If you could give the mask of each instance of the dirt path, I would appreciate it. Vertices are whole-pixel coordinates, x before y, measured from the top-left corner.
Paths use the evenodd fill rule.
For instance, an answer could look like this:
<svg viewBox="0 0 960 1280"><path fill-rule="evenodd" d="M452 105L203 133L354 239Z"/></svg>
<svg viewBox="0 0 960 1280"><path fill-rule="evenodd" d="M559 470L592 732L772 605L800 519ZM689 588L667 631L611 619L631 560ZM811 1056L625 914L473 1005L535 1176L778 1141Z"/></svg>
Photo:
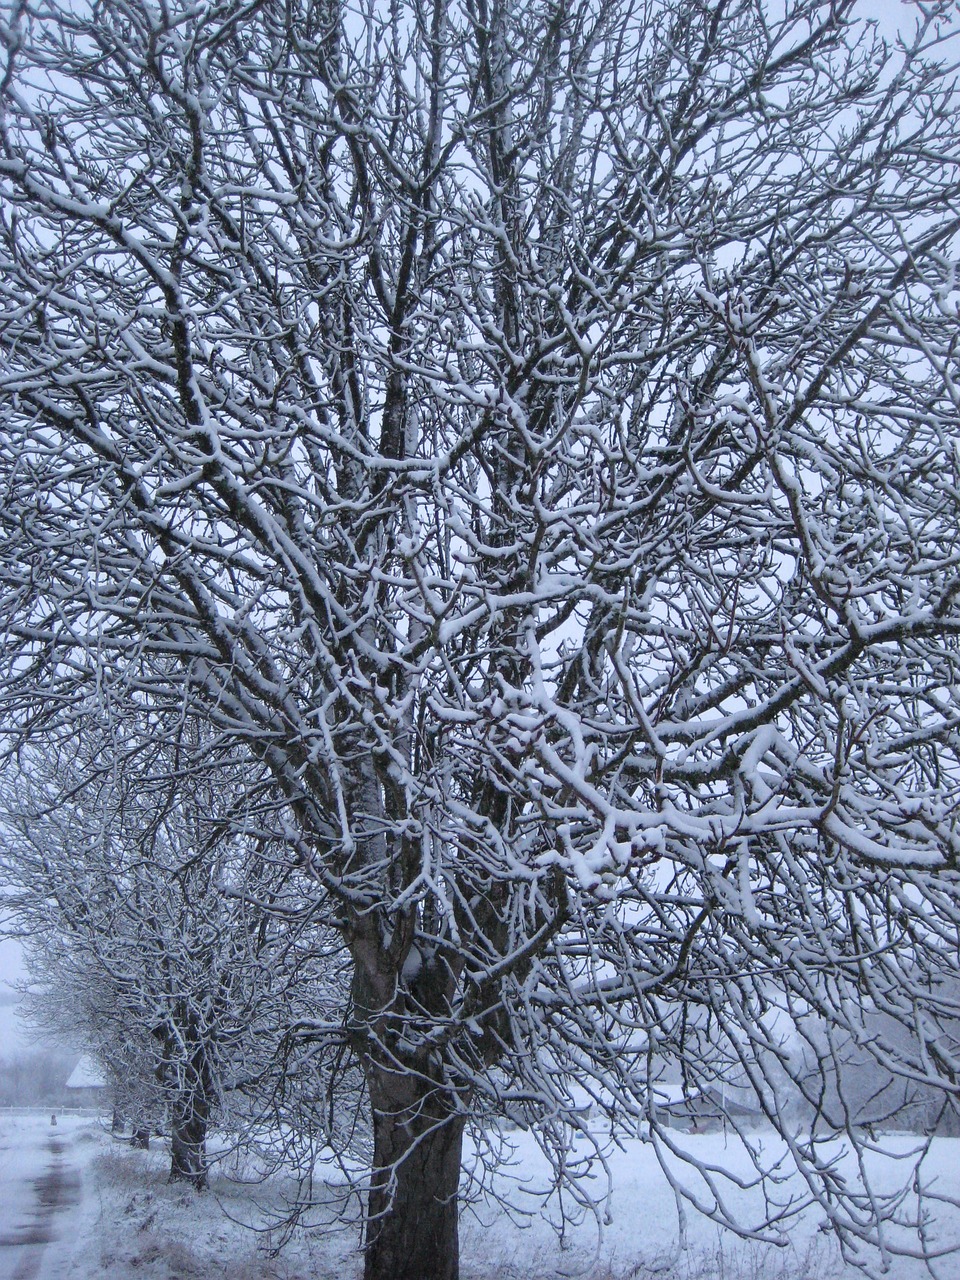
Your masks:
<svg viewBox="0 0 960 1280"><path fill-rule="evenodd" d="M81 1176L69 1155L70 1135L52 1126L45 1131L37 1124L7 1131L2 1149L3 1162L0 1168L0 1280L32 1280L57 1274L58 1254L63 1253L63 1229L68 1211L80 1201Z"/></svg>

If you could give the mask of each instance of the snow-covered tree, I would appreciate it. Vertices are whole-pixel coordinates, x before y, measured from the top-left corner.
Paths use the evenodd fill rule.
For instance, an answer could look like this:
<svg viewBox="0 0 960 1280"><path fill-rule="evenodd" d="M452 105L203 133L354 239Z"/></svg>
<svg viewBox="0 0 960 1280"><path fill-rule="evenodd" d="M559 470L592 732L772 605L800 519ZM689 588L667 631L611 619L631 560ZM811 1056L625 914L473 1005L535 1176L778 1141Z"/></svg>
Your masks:
<svg viewBox="0 0 960 1280"><path fill-rule="evenodd" d="M287 958L301 931L287 926L277 905L286 875L257 844L238 837L230 824L246 799L243 779L221 767L196 773L196 747L173 758L166 743L152 745L150 760L135 758L114 733L90 733L55 750L24 752L18 771L9 766L0 791L0 875L6 914L25 938L33 1018L92 1052L102 1064L119 1107L136 1119L170 1120L172 1178L203 1188L207 1177L206 1136L213 1117L238 1129L273 1101L261 1095L273 1085L274 1065L290 1016L287 980L303 976Z"/></svg>
<svg viewBox="0 0 960 1280"><path fill-rule="evenodd" d="M23 913L22 926L32 929L26 938L28 975L21 985L21 1017L37 1032L87 1055L101 1075L112 1112L114 1128L120 1129L128 1118L135 1129L149 1132L167 1124L167 1099L157 1077L158 1059L156 1044L142 1018L136 1016L143 1004L131 1001L129 989L114 983L87 946L77 945L67 930L58 933L52 928L48 909L45 929L36 932L29 913Z"/></svg>
<svg viewBox="0 0 960 1280"><path fill-rule="evenodd" d="M618 1123L647 1124L668 1172L679 1140L661 1126L652 1081L666 1059L690 1076L747 1076L828 1220L849 1244L878 1238L897 1201L838 1178L817 1133L794 1134L780 1104L791 1020L820 1016L910 1078L954 1093L955 1055L940 1031L958 954L956 835L960 541L956 290L960 133L950 6L918 4L900 48L886 48L850 0L397 0L388 7L324 0L27 2L10 7L3 32L0 519L4 723L14 739L63 731L85 692L197 714L269 769L287 804L285 839L303 871L330 897L353 970L348 1034L368 1088L374 1134L366 1242L366 1280L457 1276L457 1197L463 1127L474 1116L505 1111L535 1126L563 1178L577 1175L565 1149L587 1089ZM736 1217L716 1169L682 1184L720 1222ZM865 1010L911 1027L909 1050L864 1033ZM750 1229L781 1240L786 1212L770 1200L770 1221Z"/></svg>

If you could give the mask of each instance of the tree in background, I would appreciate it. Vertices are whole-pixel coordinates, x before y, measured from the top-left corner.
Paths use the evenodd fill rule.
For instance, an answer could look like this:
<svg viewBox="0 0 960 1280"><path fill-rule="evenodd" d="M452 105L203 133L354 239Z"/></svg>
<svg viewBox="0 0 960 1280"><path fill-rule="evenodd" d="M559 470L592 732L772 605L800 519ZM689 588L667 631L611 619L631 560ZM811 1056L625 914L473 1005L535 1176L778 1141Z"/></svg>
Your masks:
<svg viewBox="0 0 960 1280"><path fill-rule="evenodd" d="M129 1010L130 998L106 977L88 953L71 944L68 931L60 935L54 932L48 903L44 931L25 940L28 976L21 985L22 1015L37 1032L74 1047L66 1072L76 1065L76 1052L86 1054L95 1064L107 1090L114 1131L121 1131L129 1119L135 1133L157 1131L167 1126L167 1110L158 1078L156 1045L148 1031ZM33 927L29 912L21 912L21 927Z"/></svg>
<svg viewBox="0 0 960 1280"><path fill-rule="evenodd" d="M253 850L230 826L242 809L245 793L234 770L196 771L197 743L175 755L153 722L154 741L134 755L130 733L89 731L66 751L26 751L17 772L8 768L1 799L0 880L5 889L5 910L26 938L34 1020L51 1026L97 1056L113 1086L117 1104L138 1121L170 1117L171 1179L206 1185L206 1134L215 1114L224 1126L241 1129L256 1116L264 1076L270 1077L288 1020L285 982L302 977L307 963L288 960L298 936L276 907L288 868L275 869L261 844Z"/></svg>
<svg viewBox="0 0 960 1280"><path fill-rule="evenodd" d="M75 1102L65 1084L76 1061L75 1055L61 1049L39 1048L5 1048L0 1060L0 1106L9 1107L48 1106L57 1108Z"/></svg>
<svg viewBox="0 0 960 1280"><path fill-rule="evenodd" d="M956 809L960 584L956 270L960 188L955 32L947 5L922 5L901 49L884 47L851 1L399 0L388 8L317 0L63 5L17 3L3 32L0 530L4 724L13 742L67 731L80 697L187 710L269 770L286 803L285 840L304 877L328 894L353 968L347 1031L367 1087L374 1137L365 1251L367 1280L452 1280L457 1274L457 1201L464 1125L504 1112L532 1126L583 1205L595 1202L568 1150L586 1091L617 1125L645 1125L674 1184L721 1223L737 1219L720 1170L697 1165L662 1123L653 1086L665 1061L692 1081L744 1075L846 1247L879 1240L901 1200L837 1176L820 1127L797 1133L782 1104L790 1022L817 1014L904 1074L956 1096L956 1056L942 1032L958 958ZM864 1032L867 1011L911 1028L906 1049ZM773 1200L755 1234L780 1241L792 1211ZM762 1149L752 1149L760 1177L776 1175Z"/></svg>

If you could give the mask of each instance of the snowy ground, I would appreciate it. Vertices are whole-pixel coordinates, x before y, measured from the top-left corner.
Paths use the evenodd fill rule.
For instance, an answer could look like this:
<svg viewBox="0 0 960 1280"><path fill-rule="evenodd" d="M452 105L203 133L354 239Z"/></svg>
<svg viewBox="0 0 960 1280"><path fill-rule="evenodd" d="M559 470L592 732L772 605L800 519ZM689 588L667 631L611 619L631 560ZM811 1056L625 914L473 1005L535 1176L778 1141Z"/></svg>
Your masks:
<svg viewBox="0 0 960 1280"><path fill-rule="evenodd" d="M263 1247L280 1243L277 1231L252 1232L239 1223L266 1225L290 1185L245 1186L231 1179L229 1159L213 1175L210 1193L202 1195L166 1184L168 1154L160 1142L145 1154L113 1141L100 1125L67 1117L52 1131L48 1116L0 1117L0 1280L194 1280L356 1280L360 1273L356 1229L297 1230L277 1257L268 1257ZM617 1280L846 1280L860 1274L842 1263L832 1238L820 1232L813 1213L792 1229L785 1249L740 1242L690 1213L684 1249L679 1248L676 1205L648 1148L634 1143L611 1159L615 1178L614 1220L597 1250L596 1233L588 1223L569 1230L562 1248L532 1192L543 1179L545 1168L528 1135L516 1134L516 1164L502 1176L498 1187L511 1202L535 1210L522 1227L490 1200L465 1213L462 1232L464 1280L548 1280L563 1276ZM960 1191L960 1140L942 1139L934 1143L927 1177L939 1176L943 1189ZM736 1150L718 1134L693 1138L699 1157L737 1162ZM929 1274L918 1263L900 1260L891 1265L891 1280L916 1280ZM960 1256L937 1263L933 1274L941 1280L960 1280ZM960 1228L960 1214L944 1225Z"/></svg>
<svg viewBox="0 0 960 1280"><path fill-rule="evenodd" d="M87 1131L90 1120L66 1119L52 1128L49 1115L5 1116L0 1122L0 1280L58 1280L69 1268L86 1189L84 1179L89 1164Z"/></svg>

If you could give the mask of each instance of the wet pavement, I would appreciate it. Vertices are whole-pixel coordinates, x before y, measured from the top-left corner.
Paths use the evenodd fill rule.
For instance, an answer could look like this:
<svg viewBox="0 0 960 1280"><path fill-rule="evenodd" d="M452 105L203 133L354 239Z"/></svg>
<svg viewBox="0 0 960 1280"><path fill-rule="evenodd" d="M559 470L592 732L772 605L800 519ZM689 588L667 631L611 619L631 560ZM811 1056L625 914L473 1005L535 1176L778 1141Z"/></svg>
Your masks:
<svg viewBox="0 0 960 1280"><path fill-rule="evenodd" d="M80 1200L81 1178L69 1155L70 1138L55 1127L44 1130L38 1123L5 1127L0 1138L0 1280L33 1280L56 1273L57 1242L62 1240L67 1212Z"/></svg>

